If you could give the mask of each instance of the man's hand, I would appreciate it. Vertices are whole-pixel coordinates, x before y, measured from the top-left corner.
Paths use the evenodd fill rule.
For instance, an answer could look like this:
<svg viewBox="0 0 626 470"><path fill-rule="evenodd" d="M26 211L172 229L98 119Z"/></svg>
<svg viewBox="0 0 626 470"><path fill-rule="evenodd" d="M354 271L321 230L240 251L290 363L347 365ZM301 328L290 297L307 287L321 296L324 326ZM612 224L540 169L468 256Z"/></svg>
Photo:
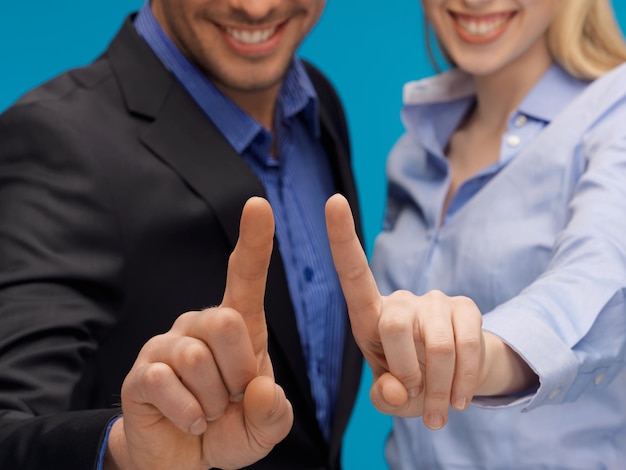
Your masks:
<svg viewBox="0 0 626 470"><path fill-rule="evenodd" d="M177 319L170 331L149 340L140 352L122 387L123 418L116 422L111 431L106 461L106 468L159 469L175 469L238 468L252 464L269 453L271 449L287 435L293 422L292 407L281 388L275 384L272 366L267 350L267 332L264 309L264 298L267 273L273 244L274 222L270 205L262 198L251 198L245 206L241 218L239 241L229 260L226 289L220 306L200 311L187 312Z"/></svg>
<svg viewBox="0 0 626 470"><path fill-rule="evenodd" d="M373 372L374 380L370 394L374 406L381 412L406 417L423 416L425 425L436 430L445 425L450 405L459 410L465 409L486 378L485 356L486 338L481 329L482 317L474 302L465 297L449 297L438 291L433 291L423 296L417 296L407 291L398 291L386 297L380 295L366 258L355 232L353 217L348 203L342 196L336 195L329 199L326 206L327 229L334 261L347 303L353 334Z"/></svg>

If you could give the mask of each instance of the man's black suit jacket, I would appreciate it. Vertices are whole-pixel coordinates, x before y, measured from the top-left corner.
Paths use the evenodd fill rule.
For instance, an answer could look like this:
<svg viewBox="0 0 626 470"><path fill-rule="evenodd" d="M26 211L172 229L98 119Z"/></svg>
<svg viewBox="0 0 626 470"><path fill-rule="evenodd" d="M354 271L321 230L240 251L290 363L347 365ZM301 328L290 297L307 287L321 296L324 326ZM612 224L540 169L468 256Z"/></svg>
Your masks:
<svg viewBox="0 0 626 470"><path fill-rule="evenodd" d="M241 209L249 196L265 194L260 181L134 31L129 18L104 54L88 67L70 71L26 95L0 118L0 469L93 469L101 436L109 419L118 412L120 386L142 345L152 336L167 331L178 314L218 304L224 290L227 259L237 239ZM361 358L348 328L336 415L330 443L326 443L316 422L312 397L281 258L275 246L268 279L266 301L270 353L276 377L294 406L295 422L291 433L255 469L318 469L339 467L341 439L354 403L360 378ZM334 90L310 64L307 68L321 100L322 141L332 164L338 191L348 196L359 222L355 187L349 161L349 145L344 115Z"/></svg>

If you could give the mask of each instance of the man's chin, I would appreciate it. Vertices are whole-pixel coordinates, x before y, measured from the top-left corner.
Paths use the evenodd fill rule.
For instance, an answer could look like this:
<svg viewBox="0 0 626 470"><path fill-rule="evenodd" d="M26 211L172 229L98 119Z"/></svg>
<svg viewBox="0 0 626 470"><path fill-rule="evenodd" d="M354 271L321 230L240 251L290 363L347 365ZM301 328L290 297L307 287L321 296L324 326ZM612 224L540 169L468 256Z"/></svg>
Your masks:
<svg viewBox="0 0 626 470"><path fill-rule="evenodd" d="M220 89L228 89L239 93L254 92L260 92L272 90L279 86L291 64L291 60L287 60L280 63L264 61L225 68L218 70L208 71L207 75Z"/></svg>
<svg viewBox="0 0 626 470"><path fill-rule="evenodd" d="M284 72L270 75L266 73L256 75L252 74L247 76L229 77L215 77L214 82L221 90L227 94L231 91L239 94L270 93L277 91L280 87L286 73L286 69Z"/></svg>

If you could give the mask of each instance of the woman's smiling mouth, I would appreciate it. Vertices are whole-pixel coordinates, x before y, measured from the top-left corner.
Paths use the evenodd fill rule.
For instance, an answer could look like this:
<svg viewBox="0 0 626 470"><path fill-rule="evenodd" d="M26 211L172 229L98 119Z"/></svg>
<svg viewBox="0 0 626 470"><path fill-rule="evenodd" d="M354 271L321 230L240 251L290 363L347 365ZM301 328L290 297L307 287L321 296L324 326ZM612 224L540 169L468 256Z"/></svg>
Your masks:
<svg viewBox="0 0 626 470"><path fill-rule="evenodd" d="M515 16L516 12L507 12L476 16L450 12L456 30L460 37L467 42L474 43L486 43L494 40L500 36L506 29L511 19Z"/></svg>

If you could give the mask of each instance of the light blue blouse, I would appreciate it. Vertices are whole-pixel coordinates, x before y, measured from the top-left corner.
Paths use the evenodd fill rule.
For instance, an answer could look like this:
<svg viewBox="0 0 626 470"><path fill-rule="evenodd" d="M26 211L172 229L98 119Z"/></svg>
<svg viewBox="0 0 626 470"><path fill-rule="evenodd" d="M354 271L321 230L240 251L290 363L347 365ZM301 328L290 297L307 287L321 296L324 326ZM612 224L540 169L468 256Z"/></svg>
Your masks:
<svg viewBox="0 0 626 470"><path fill-rule="evenodd" d="M521 396L474 400L468 411L451 413L447 426L438 432L427 429L420 419L394 419L394 430L385 450L392 469L626 469L626 65L589 84L576 80L557 65L550 68L509 118L498 161L464 183L452 201L442 222L441 214L451 175L443 152L453 132L475 100L472 79L459 70L405 85L402 116L407 131L391 151L388 163L388 199L384 227L375 244L372 267L383 295L402 288L421 294L432 289L472 298L483 313L484 328L500 337L524 358L541 379L539 388Z"/></svg>

